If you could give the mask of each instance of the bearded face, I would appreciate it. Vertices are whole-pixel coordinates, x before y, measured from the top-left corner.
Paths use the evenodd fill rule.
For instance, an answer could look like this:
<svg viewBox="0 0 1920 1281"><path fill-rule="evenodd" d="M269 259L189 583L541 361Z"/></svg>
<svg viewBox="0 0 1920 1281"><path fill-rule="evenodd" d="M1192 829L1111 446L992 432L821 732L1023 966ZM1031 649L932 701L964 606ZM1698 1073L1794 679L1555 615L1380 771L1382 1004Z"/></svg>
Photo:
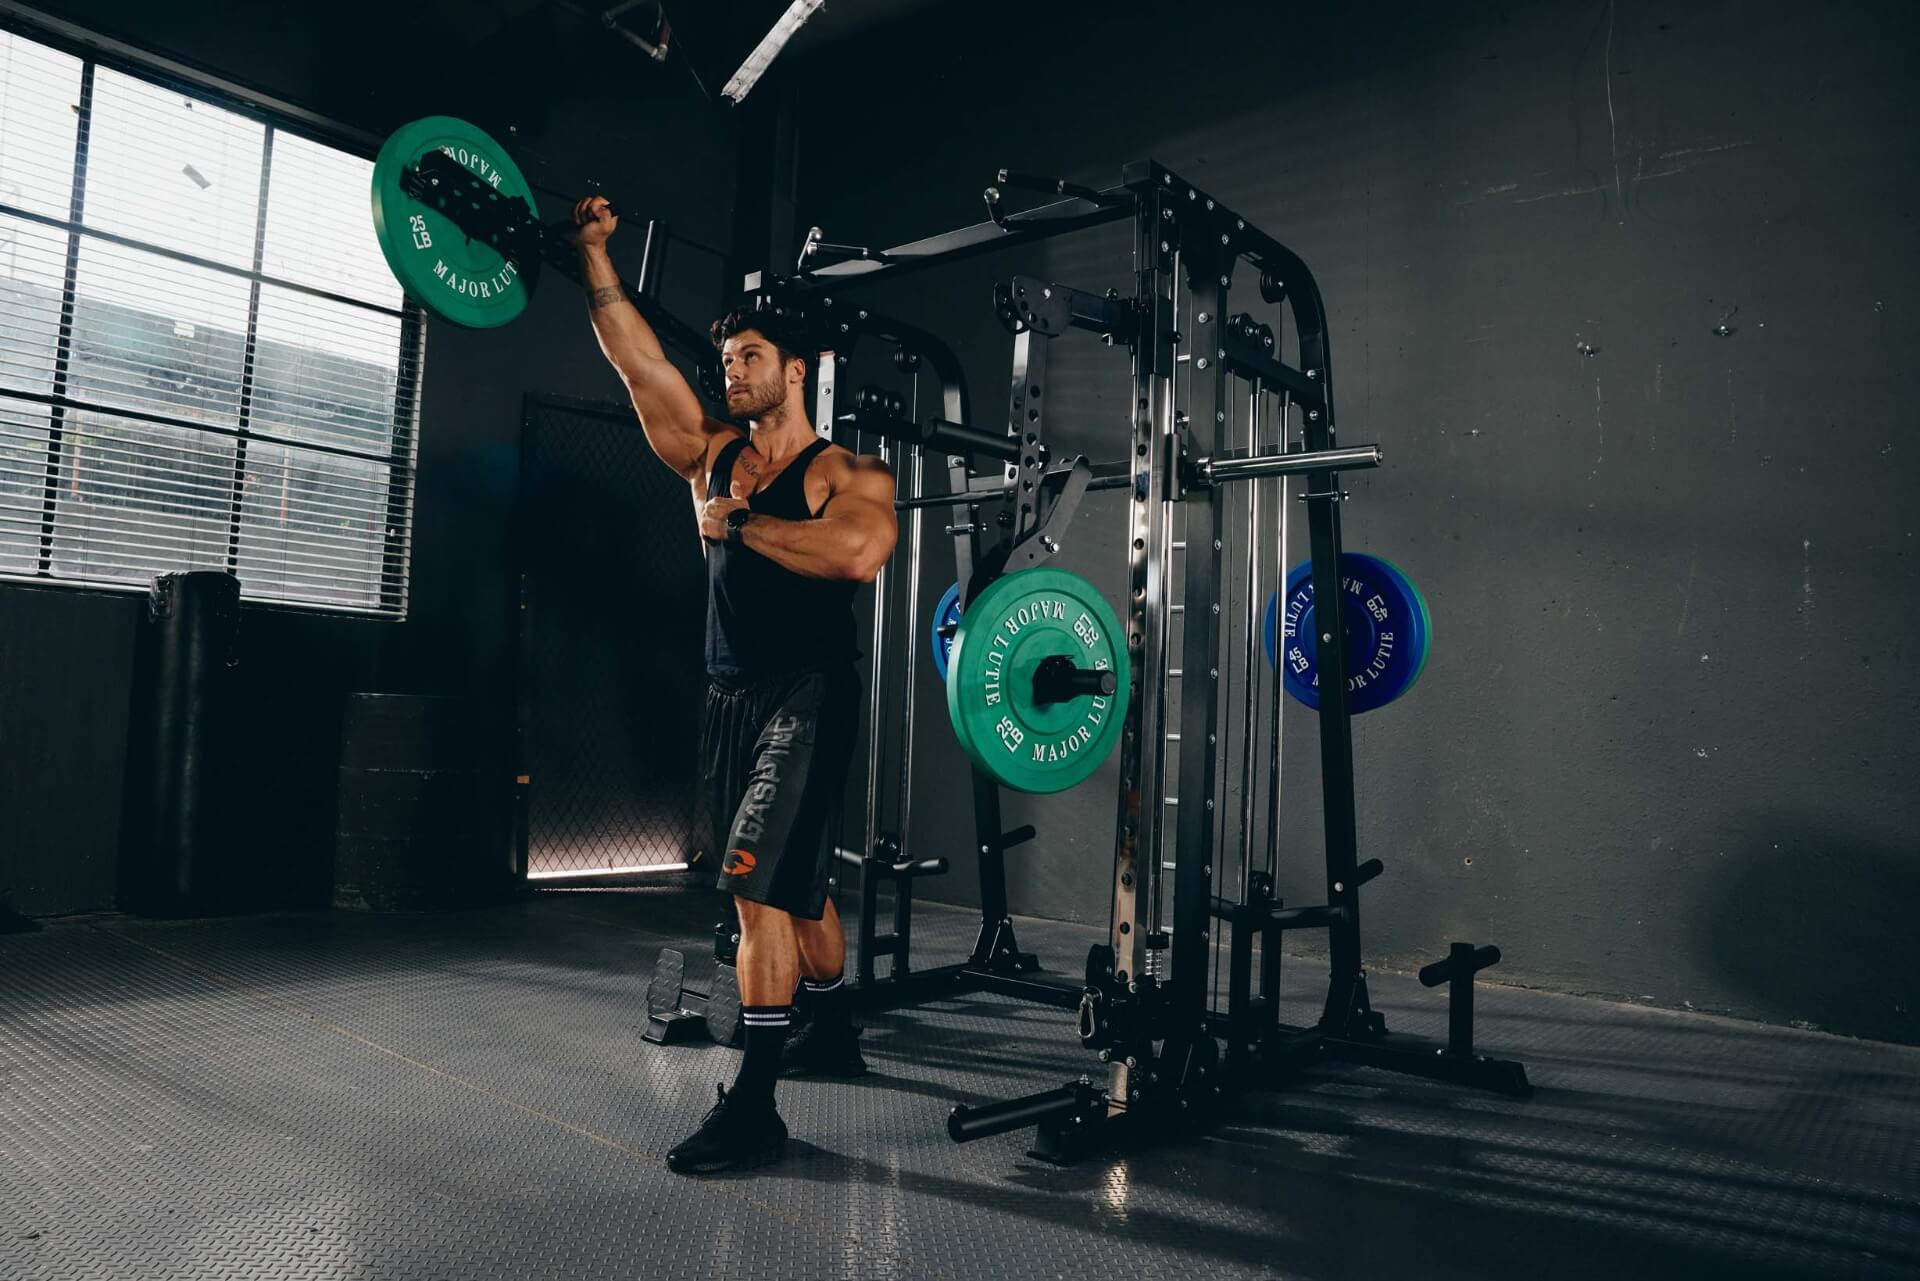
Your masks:
<svg viewBox="0 0 1920 1281"><path fill-rule="evenodd" d="M766 416L782 406L788 397L786 365L777 348L756 331L746 330L726 340L722 347L721 364L725 379L727 412L732 419L743 422Z"/></svg>

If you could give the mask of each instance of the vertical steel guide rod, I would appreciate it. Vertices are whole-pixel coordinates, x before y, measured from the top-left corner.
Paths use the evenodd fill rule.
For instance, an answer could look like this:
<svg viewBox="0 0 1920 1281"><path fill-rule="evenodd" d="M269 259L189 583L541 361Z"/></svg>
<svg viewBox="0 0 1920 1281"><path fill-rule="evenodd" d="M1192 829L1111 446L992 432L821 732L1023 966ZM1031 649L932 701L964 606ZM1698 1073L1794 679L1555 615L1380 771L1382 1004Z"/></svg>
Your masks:
<svg viewBox="0 0 1920 1281"><path fill-rule="evenodd" d="M899 831L903 859L913 857L910 836L913 761L915 749L916 667L918 659L917 626L920 616L920 592L923 509L914 507L909 518L908 559L906 571L906 607L903 673L905 718L900 754L899 807ZM924 450L912 449L910 453L908 488L910 498L918 498L922 494ZM919 377L915 374L911 396L911 421L918 421Z"/></svg>
<svg viewBox="0 0 1920 1281"><path fill-rule="evenodd" d="M1283 671L1284 653L1282 624L1287 603L1285 596L1288 561L1288 539L1291 504L1290 477L1284 474L1276 478L1279 487L1276 508L1278 535L1273 573L1276 604L1276 656L1271 685L1271 736L1269 770L1266 870L1269 879L1277 876L1278 848L1282 796L1283 732L1284 724ZM1290 428L1290 392L1282 391L1279 396L1274 435L1278 449L1284 453L1288 447Z"/></svg>
<svg viewBox="0 0 1920 1281"><path fill-rule="evenodd" d="M1176 478L1170 474L1163 484L1162 542L1157 551L1160 561L1161 605L1155 625L1160 637L1161 665L1154 675L1162 732L1154 746L1154 778L1148 804L1158 797L1162 812L1156 844L1146 867L1151 879L1148 920L1150 935L1160 935L1163 916L1163 894L1167 857L1167 834L1171 829L1177 851L1178 823L1165 821L1166 800L1178 805L1179 797L1168 798L1167 731L1168 686L1171 676L1170 604L1177 598L1172 583L1172 555L1175 543L1172 514L1185 508L1173 505L1172 496ZM1188 401L1179 390L1183 362L1186 366L1190 388L1191 366L1188 361L1176 363L1172 376L1167 379L1166 402L1160 419L1166 433L1153 450L1150 466L1169 467L1171 451L1177 441L1180 406ZM1181 325L1186 301L1182 288L1181 253L1175 252L1172 270L1175 330L1181 333L1192 333L1192 324ZM1159 952L1149 949L1144 952L1143 968L1148 976L1158 975ZM1185 550L1184 529L1178 545ZM1183 724L1181 744L1185 750Z"/></svg>
<svg viewBox="0 0 1920 1281"><path fill-rule="evenodd" d="M1253 828L1257 786L1254 768L1258 722L1255 709L1259 691L1261 638L1258 588L1261 583L1260 493L1262 487L1257 481L1247 487L1246 590L1244 614L1245 644L1240 822L1239 843L1240 877L1239 902L1245 904L1250 896ZM1250 389L1247 439L1249 458L1259 455L1264 389L1256 379Z"/></svg>
<svg viewBox="0 0 1920 1281"><path fill-rule="evenodd" d="M861 851L863 858L872 856L877 844L882 721L882 710L886 689L886 622L890 573L883 563L874 583L872 652L869 700L869 724L865 843ZM892 451L886 438L882 437L879 444L879 455L883 463L890 465ZM862 442L856 436L856 447Z"/></svg>
<svg viewBox="0 0 1920 1281"><path fill-rule="evenodd" d="M832 440L836 421L835 407L838 361L836 352L829 348L816 353L816 397L813 420L816 433ZM834 839L837 845L846 831L843 796L838 812ZM866 838L869 851L873 840L872 823L872 806L869 802ZM856 454L860 453L862 441L861 433L854 431L851 447ZM838 887L842 878L836 868L829 876L829 885ZM874 670L878 670L878 656L874 660ZM873 782L869 779L869 799Z"/></svg>

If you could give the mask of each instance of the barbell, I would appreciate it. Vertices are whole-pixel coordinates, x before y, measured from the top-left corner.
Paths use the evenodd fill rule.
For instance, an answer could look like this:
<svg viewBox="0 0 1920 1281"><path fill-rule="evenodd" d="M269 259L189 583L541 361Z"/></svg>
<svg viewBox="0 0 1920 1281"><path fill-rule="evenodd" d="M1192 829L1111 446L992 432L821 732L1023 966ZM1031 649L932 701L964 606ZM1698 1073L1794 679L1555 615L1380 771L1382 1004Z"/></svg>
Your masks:
<svg viewBox="0 0 1920 1281"><path fill-rule="evenodd" d="M583 277L572 240L572 221L542 222L531 187L505 148L478 126L451 116L432 116L403 125L386 140L376 158L371 179L372 224L383 255L404 293L433 315L466 328L495 328L512 322L526 310L543 270L552 269L577 284ZM662 342L675 348L696 365L701 387L711 399L721 400L718 358L709 337L658 305L647 289L622 288ZM644 276L654 274L656 224L649 224Z"/></svg>

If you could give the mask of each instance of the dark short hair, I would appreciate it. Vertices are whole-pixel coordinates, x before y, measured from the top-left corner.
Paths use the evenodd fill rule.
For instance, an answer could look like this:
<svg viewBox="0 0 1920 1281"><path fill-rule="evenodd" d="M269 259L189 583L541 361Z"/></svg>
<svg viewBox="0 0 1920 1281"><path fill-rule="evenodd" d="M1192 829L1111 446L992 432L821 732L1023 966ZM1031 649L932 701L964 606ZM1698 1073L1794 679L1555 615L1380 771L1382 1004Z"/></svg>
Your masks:
<svg viewBox="0 0 1920 1281"><path fill-rule="evenodd" d="M710 336L716 350L720 349L726 340L747 331L756 331L776 348L782 361L797 359L810 362L816 349L802 325L789 317L772 311L748 308L735 308L711 324Z"/></svg>

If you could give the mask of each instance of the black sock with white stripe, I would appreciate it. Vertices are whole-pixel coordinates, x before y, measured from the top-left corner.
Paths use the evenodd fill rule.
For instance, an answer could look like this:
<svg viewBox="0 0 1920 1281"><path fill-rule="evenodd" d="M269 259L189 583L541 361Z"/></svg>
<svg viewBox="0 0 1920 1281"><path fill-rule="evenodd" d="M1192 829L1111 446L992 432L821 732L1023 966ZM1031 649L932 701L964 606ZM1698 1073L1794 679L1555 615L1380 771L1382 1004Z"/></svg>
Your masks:
<svg viewBox="0 0 1920 1281"><path fill-rule="evenodd" d="M744 1104L772 1106L774 1087L779 1072L781 1050L788 1034L792 1019L792 1005L777 1006L742 1006L741 1015L745 1036L745 1051L731 1096Z"/></svg>
<svg viewBox="0 0 1920 1281"><path fill-rule="evenodd" d="M803 978L796 1001L809 1021L824 1027L844 1027L850 1020L848 992L843 973L828 979Z"/></svg>

